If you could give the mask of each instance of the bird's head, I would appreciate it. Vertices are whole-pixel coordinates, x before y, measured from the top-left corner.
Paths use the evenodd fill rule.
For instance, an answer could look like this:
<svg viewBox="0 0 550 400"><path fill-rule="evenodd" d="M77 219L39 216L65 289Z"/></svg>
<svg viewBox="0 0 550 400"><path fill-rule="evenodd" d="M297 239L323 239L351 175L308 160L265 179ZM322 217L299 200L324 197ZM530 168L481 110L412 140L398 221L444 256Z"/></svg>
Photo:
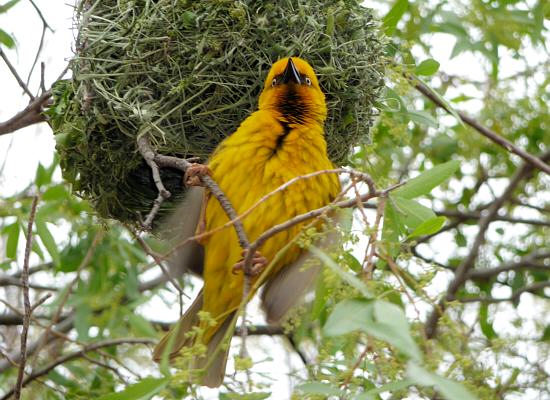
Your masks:
<svg viewBox="0 0 550 400"><path fill-rule="evenodd" d="M259 109L270 109L276 112L281 120L291 124L302 124L310 122L316 122L321 123L325 120L327 111L325 101L325 97L319 86L318 80L312 67L303 59L296 57L287 57L274 63L267 76L259 101Z"/></svg>

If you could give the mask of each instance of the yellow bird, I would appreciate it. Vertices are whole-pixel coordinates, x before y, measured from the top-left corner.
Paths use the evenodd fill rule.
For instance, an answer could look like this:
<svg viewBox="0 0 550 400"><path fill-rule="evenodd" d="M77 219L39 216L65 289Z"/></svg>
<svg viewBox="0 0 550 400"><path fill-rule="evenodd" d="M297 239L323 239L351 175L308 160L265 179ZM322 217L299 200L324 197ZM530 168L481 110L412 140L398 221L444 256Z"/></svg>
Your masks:
<svg viewBox="0 0 550 400"><path fill-rule="evenodd" d="M267 77L260 97L258 110L242 122L238 129L218 146L208 163L213 178L224 192L238 214L244 213L264 196L290 180L317 171L335 168L328 158L323 128L327 112L325 98L312 67L302 59L294 57L282 59L274 63ZM178 256L177 263L182 268L203 272L204 285L200 294L179 322L156 346L153 357L158 362L166 352L170 359L177 357L182 348L194 346L196 339L191 331L197 326L203 328L202 341L207 347L207 355L196 362L191 368L207 367L201 383L211 387L219 386L224 378L228 346L219 346L228 331L234 328L236 312L242 300L244 273L238 267L243 255L235 230L231 227L214 233L202 242L184 247ZM340 191L340 183L336 174L322 174L312 178L300 180L268 199L243 219L243 226L251 242L266 230L295 216L324 206L331 202ZM315 276L315 272L301 268L306 257L298 246L292 246L282 257L261 279L267 281L262 298L268 321L277 323L300 298ZM180 219L179 238L192 236L198 228L200 232L213 230L228 222L228 218L218 202L213 196L204 195L203 189L195 187L190 189L186 200L178 214ZM254 267L261 267L274 257L283 247L299 234L305 224L300 224L271 237L254 257ZM215 320L213 327L199 321L197 313L202 310ZM252 282L260 277L254 276Z"/></svg>

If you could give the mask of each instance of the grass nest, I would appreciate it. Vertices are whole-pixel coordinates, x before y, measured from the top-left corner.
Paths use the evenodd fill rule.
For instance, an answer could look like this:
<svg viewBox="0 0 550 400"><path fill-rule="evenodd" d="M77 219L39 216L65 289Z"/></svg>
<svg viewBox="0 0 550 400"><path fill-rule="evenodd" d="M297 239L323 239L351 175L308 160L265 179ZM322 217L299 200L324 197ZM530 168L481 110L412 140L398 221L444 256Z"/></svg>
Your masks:
<svg viewBox="0 0 550 400"><path fill-rule="evenodd" d="M127 222L136 222L149 211L157 194L150 170L137 150L136 139L139 134L149 133L153 145L159 153L181 157L199 157L205 162L219 142L236 129L241 121L257 108L257 100L266 75L272 63L281 57L296 55L307 59L314 67L327 98L329 113L325 131L331 160L340 165L345 163L353 145L369 140L369 133L376 111L374 106L383 85L383 43L371 11L353 0L296 1L292 0L278 2L218 0L189 1L181 0L86 0L77 5L76 18L78 30L75 56L71 63L73 79L59 82L54 86L54 104L48 112L55 134L63 173L77 194L91 201L99 215ZM172 205L183 192L180 172L164 169L162 175L165 185L173 194L164 211Z"/></svg>

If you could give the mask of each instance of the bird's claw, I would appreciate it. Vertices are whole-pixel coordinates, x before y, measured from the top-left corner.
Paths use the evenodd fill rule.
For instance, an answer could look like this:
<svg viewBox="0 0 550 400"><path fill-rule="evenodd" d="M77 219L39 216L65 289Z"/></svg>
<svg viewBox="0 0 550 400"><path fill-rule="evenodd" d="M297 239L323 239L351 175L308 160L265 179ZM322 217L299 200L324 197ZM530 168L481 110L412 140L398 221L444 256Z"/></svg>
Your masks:
<svg viewBox="0 0 550 400"><path fill-rule="evenodd" d="M184 176L184 182L187 187L194 186L203 186L201 180L201 176L212 176L212 173L208 166L203 164L191 164L186 170Z"/></svg>
<svg viewBox="0 0 550 400"><path fill-rule="evenodd" d="M244 273L253 277L259 275L265 268L268 264L268 260L260 252L256 251L253 256L250 269ZM245 260L249 250L243 250L242 254L243 258L232 267L232 273L235 274L239 272L244 270L245 266Z"/></svg>

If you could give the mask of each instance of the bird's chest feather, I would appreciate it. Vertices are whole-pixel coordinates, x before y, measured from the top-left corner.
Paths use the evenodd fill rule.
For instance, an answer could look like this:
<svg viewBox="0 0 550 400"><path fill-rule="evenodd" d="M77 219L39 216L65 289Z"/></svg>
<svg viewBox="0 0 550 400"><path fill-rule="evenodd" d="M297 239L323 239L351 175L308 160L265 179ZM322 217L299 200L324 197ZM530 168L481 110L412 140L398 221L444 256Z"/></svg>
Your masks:
<svg viewBox="0 0 550 400"><path fill-rule="evenodd" d="M236 209L237 213L241 214L254 206L257 206L244 220L244 226L252 240L271 227L295 216L327 204L334 195L335 178L324 175L308 179L298 179L284 190L277 190L280 186L295 178L320 170L333 168L326 155L326 147L320 126L301 126L290 128L275 124L265 124L265 131L254 132L240 140L228 141L211 163L215 179Z"/></svg>
<svg viewBox="0 0 550 400"><path fill-rule="evenodd" d="M326 205L336 196L340 188L338 178L332 174L324 174L308 179L300 179L283 190L279 187L293 179L316 171L334 168L328 159L321 126L301 126L286 130L279 122L258 111L247 119L234 134L224 141L208 163L213 176L239 215L253 209L241 220L251 243L268 229L306 212ZM215 233L205 240L205 308L215 315L239 303L242 286L242 274L231 274L232 267L242 256L235 230L229 227ZM269 261L302 230L303 224L299 224L281 232L267 240L259 250ZM225 224L228 219L215 197L209 197L205 215L205 227L208 232ZM293 245L281 258L271 273L275 272L298 257L300 249Z"/></svg>

